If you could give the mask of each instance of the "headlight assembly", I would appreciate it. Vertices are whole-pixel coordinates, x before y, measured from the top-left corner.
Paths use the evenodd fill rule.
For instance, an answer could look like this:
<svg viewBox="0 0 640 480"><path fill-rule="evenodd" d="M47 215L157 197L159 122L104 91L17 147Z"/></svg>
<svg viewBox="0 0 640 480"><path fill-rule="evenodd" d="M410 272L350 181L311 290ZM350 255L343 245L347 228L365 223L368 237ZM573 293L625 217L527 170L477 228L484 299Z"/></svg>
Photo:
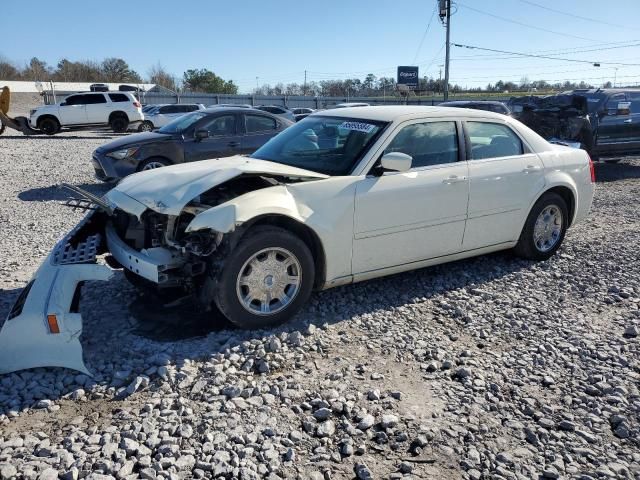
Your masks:
<svg viewBox="0 0 640 480"><path fill-rule="evenodd" d="M114 158L114 159L121 160L128 157L131 157L138 151L139 147L133 147L131 148L118 150L110 153L106 154L106 156Z"/></svg>

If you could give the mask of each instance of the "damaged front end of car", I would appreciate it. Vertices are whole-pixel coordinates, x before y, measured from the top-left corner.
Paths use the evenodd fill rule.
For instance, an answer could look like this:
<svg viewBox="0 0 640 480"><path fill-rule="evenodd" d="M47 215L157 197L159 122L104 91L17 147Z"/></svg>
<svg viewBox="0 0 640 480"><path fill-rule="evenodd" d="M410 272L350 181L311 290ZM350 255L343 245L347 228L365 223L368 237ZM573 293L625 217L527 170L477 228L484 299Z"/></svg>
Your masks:
<svg viewBox="0 0 640 480"><path fill-rule="evenodd" d="M159 169L128 177L101 199L76 187L66 186L74 191L76 198L66 203L71 207L89 210L84 219L58 243L20 295L0 331L0 373L45 366L66 367L89 374L84 363L79 339L82 332L82 319L78 311L81 285L87 280L110 280L115 269L122 269L127 279L142 291L153 293L162 305L186 300L194 303L201 313L212 309L218 273L228 255L243 232L242 222L237 219L234 200L271 187L280 209L297 208L285 184L327 177L321 174L267 162L235 159L198 162L194 164ZM249 207L250 213L259 212L263 202L254 198ZM102 254L106 265L97 262Z"/></svg>
<svg viewBox="0 0 640 480"><path fill-rule="evenodd" d="M534 96L512 97L508 104L512 111L513 117L520 121L550 142L585 149L588 153L592 151L594 144L594 131L596 126L592 124L592 119L589 115L586 97L574 94L559 94L541 97Z"/></svg>

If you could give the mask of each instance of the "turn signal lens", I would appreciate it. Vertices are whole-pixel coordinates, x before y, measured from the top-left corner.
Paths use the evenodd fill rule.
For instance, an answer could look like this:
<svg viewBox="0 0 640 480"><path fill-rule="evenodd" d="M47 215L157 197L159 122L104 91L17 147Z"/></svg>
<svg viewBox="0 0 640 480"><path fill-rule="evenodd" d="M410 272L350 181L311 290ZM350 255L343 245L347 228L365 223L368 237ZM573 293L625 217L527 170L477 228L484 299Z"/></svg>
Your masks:
<svg viewBox="0 0 640 480"><path fill-rule="evenodd" d="M596 180L594 164L590 156L589 157L589 165L591 178L591 182L595 184Z"/></svg>
<svg viewBox="0 0 640 480"><path fill-rule="evenodd" d="M47 320L50 332L51 333L55 334L59 334L60 332L59 326L58 324L56 315L47 315Z"/></svg>

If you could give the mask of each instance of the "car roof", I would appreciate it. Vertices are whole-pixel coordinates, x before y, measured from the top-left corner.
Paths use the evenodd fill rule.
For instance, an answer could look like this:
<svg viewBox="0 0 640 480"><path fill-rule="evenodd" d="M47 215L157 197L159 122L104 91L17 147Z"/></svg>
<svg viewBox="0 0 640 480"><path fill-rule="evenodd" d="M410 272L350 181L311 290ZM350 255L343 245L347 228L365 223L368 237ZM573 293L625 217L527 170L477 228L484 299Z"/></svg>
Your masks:
<svg viewBox="0 0 640 480"><path fill-rule="evenodd" d="M208 107L203 110L198 110L201 112L206 112L210 113L219 112L230 112L247 113L248 110L252 114L264 115L271 116L275 117L275 116L265 111L252 108L250 109L242 107L232 107L222 106L220 107Z"/></svg>
<svg viewBox="0 0 640 480"><path fill-rule="evenodd" d="M325 116L338 117L359 118L377 121L391 122L397 120L404 120L416 118L461 117L494 118L504 121L505 115L487 111L467 109L462 113L460 108L452 107L424 106L403 106L376 106L354 107L327 110L311 114L310 116Z"/></svg>
<svg viewBox="0 0 640 480"><path fill-rule="evenodd" d="M500 101L486 100L459 100L455 101L451 101L443 102L439 106L454 105L467 105L471 104L492 105L504 105L504 103Z"/></svg>

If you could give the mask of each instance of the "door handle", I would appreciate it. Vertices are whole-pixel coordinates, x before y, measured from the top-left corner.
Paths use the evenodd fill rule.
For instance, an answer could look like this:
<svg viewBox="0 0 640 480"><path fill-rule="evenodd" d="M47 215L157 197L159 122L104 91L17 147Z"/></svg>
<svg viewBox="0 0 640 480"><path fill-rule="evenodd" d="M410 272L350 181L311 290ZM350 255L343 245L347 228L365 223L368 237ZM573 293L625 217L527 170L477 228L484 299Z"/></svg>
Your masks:
<svg viewBox="0 0 640 480"><path fill-rule="evenodd" d="M228 145L230 147L237 147L241 144L239 142L233 141L231 142L229 142Z"/></svg>
<svg viewBox="0 0 640 480"><path fill-rule="evenodd" d="M628 120L624 120L623 123L632 123L632 119L626 119Z"/></svg>
<svg viewBox="0 0 640 480"><path fill-rule="evenodd" d="M539 166L529 165L524 169L521 171L526 174L533 173L534 173L541 170L541 167Z"/></svg>
<svg viewBox="0 0 640 480"><path fill-rule="evenodd" d="M442 183L447 184L452 184L465 182L467 181L467 177L465 176L461 176L453 175L449 177L445 179L444 179Z"/></svg>

